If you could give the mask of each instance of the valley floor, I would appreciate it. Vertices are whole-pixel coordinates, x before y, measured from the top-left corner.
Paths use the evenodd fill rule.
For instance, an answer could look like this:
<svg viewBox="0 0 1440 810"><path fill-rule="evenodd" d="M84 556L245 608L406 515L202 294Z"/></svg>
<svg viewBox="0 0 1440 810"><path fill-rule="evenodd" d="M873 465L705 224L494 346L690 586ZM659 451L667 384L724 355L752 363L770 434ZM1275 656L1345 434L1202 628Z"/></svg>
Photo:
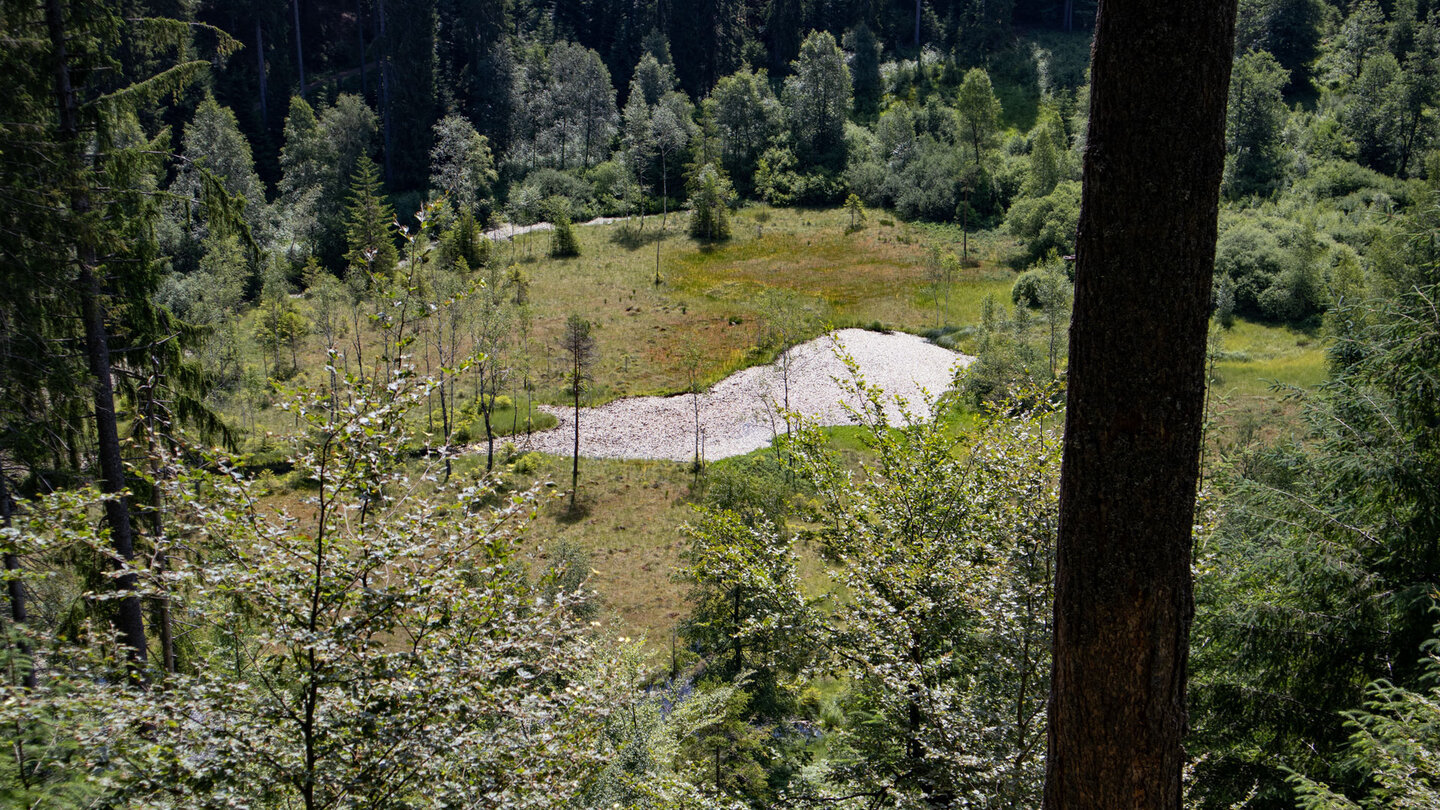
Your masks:
<svg viewBox="0 0 1440 810"><path fill-rule="evenodd" d="M844 329L795 347L776 363L749 368L731 375L705 392L664 397L630 397L580 411L580 454L586 457L693 460L698 452L708 461L736 456L767 446L776 434L784 431L783 407L824 426L855 424L851 410L857 406L856 394L844 385L852 376L840 356L847 354L866 383L884 391L891 419L901 420L901 406L892 399L899 397L916 419L928 415L927 398L934 399L952 386L957 367L967 366L974 358L936 346L915 335ZM574 410L565 407L541 406L560 420L556 429L533 434L520 447L568 457L573 449Z"/></svg>

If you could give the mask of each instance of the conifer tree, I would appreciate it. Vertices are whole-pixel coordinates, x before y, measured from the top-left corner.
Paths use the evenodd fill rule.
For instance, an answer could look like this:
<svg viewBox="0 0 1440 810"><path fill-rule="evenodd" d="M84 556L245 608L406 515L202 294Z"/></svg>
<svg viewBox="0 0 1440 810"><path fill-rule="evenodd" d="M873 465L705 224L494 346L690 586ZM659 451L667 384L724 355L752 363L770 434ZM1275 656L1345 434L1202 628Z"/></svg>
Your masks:
<svg viewBox="0 0 1440 810"><path fill-rule="evenodd" d="M156 283L155 193L164 141L147 139L133 112L187 86L210 64L205 60L187 60L189 27L175 20L126 20L111 4L88 0L7 3L0 18L0 33L6 41L2 73L12 83L0 97L0 151L4 192L0 197L0 259L7 294L0 315L0 344L7 349L0 375L5 444L39 438L78 474L94 456L116 568L114 585L121 593L110 609L133 679L144 680L147 646L135 572L127 568L135 555L135 538L120 440L117 365L136 361L154 362L170 377L184 357L185 329L153 302ZM126 42L149 49L156 61L134 74L115 55ZM87 420L93 424L94 444L83 450ZM234 41L220 34L220 51L231 51Z"/></svg>
<svg viewBox="0 0 1440 810"><path fill-rule="evenodd" d="M562 198L552 198L547 206L551 212L551 217L553 228L550 255L557 258L567 258L579 256L581 251L573 229L570 215L568 202Z"/></svg>
<svg viewBox="0 0 1440 810"><path fill-rule="evenodd" d="M398 263L398 255L393 236L394 211L382 196L383 189L377 164L368 157L362 157L352 178L347 217L347 240L348 250L344 257L351 271L367 271L376 275L387 275L395 269Z"/></svg>
<svg viewBox="0 0 1440 810"><path fill-rule="evenodd" d="M713 241L726 239L730 236L729 213L728 208L734 196L729 180L714 163L707 163L699 171L694 181L695 189L690 201L691 207L690 233L694 237Z"/></svg>

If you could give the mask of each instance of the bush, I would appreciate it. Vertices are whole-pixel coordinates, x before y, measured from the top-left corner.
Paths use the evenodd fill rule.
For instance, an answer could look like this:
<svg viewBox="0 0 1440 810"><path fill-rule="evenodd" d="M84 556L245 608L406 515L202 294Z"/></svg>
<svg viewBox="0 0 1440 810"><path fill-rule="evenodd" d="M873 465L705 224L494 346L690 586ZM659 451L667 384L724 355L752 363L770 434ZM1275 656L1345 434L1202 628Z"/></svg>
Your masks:
<svg viewBox="0 0 1440 810"><path fill-rule="evenodd" d="M528 476L533 475L541 469L543 465L544 459L543 455L537 452L527 452L519 456L514 460L512 468L516 474L524 475Z"/></svg>
<svg viewBox="0 0 1440 810"><path fill-rule="evenodd" d="M566 214L572 221L589 219L593 211L593 194L591 185L584 180L571 174L550 168L534 171L518 186L513 189L510 196L511 203L522 222L534 222L554 216L554 200L558 198L564 201L567 209Z"/></svg>
<svg viewBox="0 0 1440 810"><path fill-rule="evenodd" d="M771 147L761 156L755 176L756 193L763 199L774 206L801 205L819 205L838 201L847 186L842 176L829 170L819 169L808 172L796 172L797 163L793 151L784 147Z"/></svg>
<svg viewBox="0 0 1440 810"><path fill-rule="evenodd" d="M1050 194L1044 197L1023 199L1014 204L1007 218L1007 226L1012 234L1026 241L1027 251L1031 262L1053 252L1066 256L1074 252L1080 205L1080 182L1065 181L1058 184Z"/></svg>
<svg viewBox="0 0 1440 810"><path fill-rule="evenodd" d="M1313 167L1296 188L1309 192L1319 199L1333 199L1342 198L1364 191L1364 197L1372 198L1377 194L1384 194L1396 199L1408 197L1405 191L1405 184L1381 173L1348 161L1326 161Z"/></svg>
<svg viewBox="0 0 1440 810"><path fill-rule="evenodd" d="M793 490L779 462L772 453L762 452L714 463L709 467L704 503L712 508L733 511L750 526L761 522L782 526Z"/></svg>
<svg viewBox="0 0 1440 810"><path fill-rule="evenodd" d="M1012 287L1011 295L1013 303L1035 309L1042 308L1048 303L1061 300L1066 295L1068 282L1063 270L1057 265L1033 268L1021 274Z"/></svg>
<svg viewBox="0 0 1440 810"><path fill-rule="evenodd" d="M954 218L956 207L962 199L962 179L965 167L958 153L947 145L926 136L919 140L916 156L890 179L897 212L904 218L937 221L949 221Z"/></svg>
<svg viewBox="0 0 1440 810"><path fill-rule="evenodd" d="M845 181L851 193L857 196L865 203L872 206L883 206L888 199L886 192L886 170L884 165L871 159L856 163L852 163L846 168Z"/></svg>
<svg viewBox="0 0 1440 810"><path fill-rule="evenodd" d="M1328 306L1329 295L1321 265L1324 260L1324 247L1313 233L1286 221L1255 217L1248 217L1232 224L1222 232L1217 242L1215 269L1218 289L1224 287L1232 299L1229 303L1234 313L1279 322L1299 322L1323 312Z"/></svg>

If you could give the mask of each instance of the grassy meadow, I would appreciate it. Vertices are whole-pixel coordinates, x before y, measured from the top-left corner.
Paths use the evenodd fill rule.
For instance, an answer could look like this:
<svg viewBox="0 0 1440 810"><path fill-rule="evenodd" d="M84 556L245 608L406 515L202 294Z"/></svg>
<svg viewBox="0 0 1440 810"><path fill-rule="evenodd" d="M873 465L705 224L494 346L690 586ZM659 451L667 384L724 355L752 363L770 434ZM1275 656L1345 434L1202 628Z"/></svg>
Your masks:
<svg viewBox="0 0 1440 810"><path fill-rule="evenodd" d="M781 318L789 319L792 343L820 335L826 328L862 325L917 331L936 324L937 308L924 269L926 253L936 241L918 228L873 213L866 228L847 234L848 215L842 210L774 209L750 205L733 216L731 240L717 245L698 243L685 233L685 215L672 214L662 237L659 216L629 223L576 227L582 256L556 260L547 256L550 234L534 231L498 248L498 257L519 267L529 280L535 309L534 343L545 375L540 394L545 401L564 402L558 343L566 319L572 312L592 321L598 354L591 403L627 396L669 394L688 389L690 354L697 354L699 378L707 384L774 355L761 347L767 326ZM952 322L974 322L987 293L1007 300L1014 273L1004 264L1017 250L1007 238L971 238L978 266L958 273L940 318ZM940 241L940 249L959 253L958 232L954 242ZM656 283L657 247L660 283Z"/></svg>
<svg viewBox="0 0 1440 810"><path fill-rule="evenodd" d="M691 362L706 385L748 365L770 361L777 347L765 339L769 324L785 322L790 343L820 335L827 326L865 326L921 332L938 326L975 326L987 295L1008 306L1020 247L1001 232L971 234L967 241L974 266L959 270L947 291L926 279L926 259L932 248L961 254L958 228L910 225L874 211L863 228L851 231L845 210L775 209L759 205L742 208L732 219L732 239L712 246L689 238L684 214L672 214L662 235L659 218L575 228L582 255L558 260L549 256L550 232L533 232L496 245L496 258L519 269L528 281L533 320L529 343L535 402L567 403L559 341L566 319L572 312L592 321L598 356L588 405L626 396L674 393L688 388ZM689 465L670 462L583 459L578 510L571 512L560 498L541 509L529 549L540 565L561 540L583 550L603 604L601 618L616 634L648 637L655 649L668 648L675 623L685 615L684 586L674 578L698 494ZM1283 430L1296 411L1272 386L1312 386L1324 377L1325 344L1318 334L1239 320L1229 329L1214 328L1211 414L1220 431L1256 433ZM232 395L232 413L263 447L294 430L293 418L243 390ZM568 485L570 459L534 456L508 478L513 487L548 481ZM296 351L294 384L322 384L324 352L314 333ZM511 391L512 406L495 416L502 433L524 425L523 397ZM485 466L482 444L455 466L461 479L480 476ZM833 428L835 445L849 453L863 452L856 428ZM352 347L374 339L356 319L345 338ZM951 421L957 433L973 425L974 414L957 413ZM238 327L242 336L252 333L254 312ZM470 441L480 442L484 432L471 420ZM462 420L471 395L460 385ZM553 423L548 415L536 414L539 428ZM960 340L961 349L973 350L971 339Z"/></svg>

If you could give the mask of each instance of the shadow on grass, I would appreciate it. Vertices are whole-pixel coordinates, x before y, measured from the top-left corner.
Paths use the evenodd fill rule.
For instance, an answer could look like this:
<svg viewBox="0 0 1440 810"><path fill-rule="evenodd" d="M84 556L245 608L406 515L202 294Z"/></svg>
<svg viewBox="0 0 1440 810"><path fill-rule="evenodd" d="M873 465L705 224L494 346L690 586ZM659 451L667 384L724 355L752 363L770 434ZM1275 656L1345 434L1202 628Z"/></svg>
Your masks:
<svg viewBox="0 0 1440 810"><path fill-rule="evenodd" d="M657 221L651 227L641 230L638 226L626 224L614 229L610 238L611 243L633 250L653 244L664 236Z"/></svg>
<svg viewBox="0 0 1440 810"><path fill-rule="evenodd" d="M557 519L562 525L573 525L587 518L591 513L591 506L584 498L576 500L573 505L567 500L561 505Z"/></svg>

